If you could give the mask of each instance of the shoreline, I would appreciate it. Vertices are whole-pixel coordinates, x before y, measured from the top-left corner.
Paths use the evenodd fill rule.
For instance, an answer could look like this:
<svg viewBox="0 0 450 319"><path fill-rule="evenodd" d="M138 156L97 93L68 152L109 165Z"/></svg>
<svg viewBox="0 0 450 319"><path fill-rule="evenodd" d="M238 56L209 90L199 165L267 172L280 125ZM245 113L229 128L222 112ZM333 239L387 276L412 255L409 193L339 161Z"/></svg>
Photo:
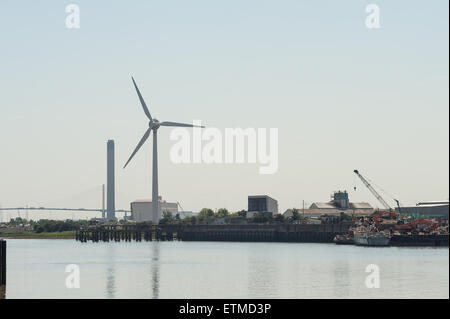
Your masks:
<svg viewBox="0 0 450 319"><path fill-rule="evenodd" d="M0 232L0 238L7 239L72 239L72 240L76 239L76 235L75 231L69 231L65 232L54 232L56 233L48 232L39 233L31 232Z"/></svg>
<svg viewBox="0 0 450 319"><path fill-rule="evenodd" d="M74 240L75 236L66 235L56 236L52 236L50 237L33 235L29 236L19 235L21 236L8 236L6 237L0 236L0 239L25 239L23 240L30 239L48 239L53 240L51 239L70 240ZM386 248L392 248L390 247L401 248L438 248L445 249L445 248L449 249L449 246L442 246L420 245L389 245L391 246L386 246ZM335 244L337 246L355 246L353 245L341 245ZM334 243L315 243L318 244L332 244ZM224 241L227 242L236 242L234 241ZM284 243L282 242L273 242L276 243ZM249 243L245 241L241 243ZM218 242L216 241L209 241L212 242ZM199 241L197 242L201 242L203 241ZM375 247L378 248L380 247Z"/></svg>
<svg viewBox="0 0 450 319"><path fill-rule="evenodd" d="M31 235L33 236L27 236L21 235L19 236L0 236L0 239L40 239L71 239L71 240L75 239L75 236L54 236L50 237L42 236L37 236Z"/></svg>

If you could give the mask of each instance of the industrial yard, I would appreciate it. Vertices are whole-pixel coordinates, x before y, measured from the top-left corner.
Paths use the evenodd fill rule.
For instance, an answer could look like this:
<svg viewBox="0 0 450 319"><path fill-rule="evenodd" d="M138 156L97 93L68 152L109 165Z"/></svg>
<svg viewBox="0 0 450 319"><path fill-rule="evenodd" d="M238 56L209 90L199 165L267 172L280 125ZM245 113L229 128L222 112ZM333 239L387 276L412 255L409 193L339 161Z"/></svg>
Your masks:
<svg viewBox="0 0 450 319"><path fill-rule="evenodd" d="M449 227L448 222L448 203L442 203L444 208L441 215L422 217L402 209L399 200L393 199L398 208L393 209L382 196L358 170L353 170L374 197L383 205L384 209L374 209L367 203L351 203L347 191L335 191L331 197L331 201L324 203L314 203L307 209L289 209L283 214L279 213L277 200L267 195L248 195L248 209L233 213L225 209L215 211L205 208L197 214L186 216L178 211L179 203L168 203L159 198L157 206L151 201L136 201L131 204L131 218L122 222L108 221L95 222L76 231L76 239L81 242L94 241L159 241L163 240L202 241L299 242L349 244L364 246L448 246Z"/></svg>

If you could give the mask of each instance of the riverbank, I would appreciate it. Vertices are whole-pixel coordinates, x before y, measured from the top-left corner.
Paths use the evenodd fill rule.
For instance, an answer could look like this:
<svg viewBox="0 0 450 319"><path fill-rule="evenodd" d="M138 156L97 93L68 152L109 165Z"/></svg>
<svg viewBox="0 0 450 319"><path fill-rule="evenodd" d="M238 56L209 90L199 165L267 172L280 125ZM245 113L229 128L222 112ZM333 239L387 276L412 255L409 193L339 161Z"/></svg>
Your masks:
<svg viewBox="0 0 450 319"><path fill-rule="evenodd" d="M4 231L0 231L0 238L7 239L75 239L75 231L53 232L44 232L38 233L30 231L12 232Z"/></svg>

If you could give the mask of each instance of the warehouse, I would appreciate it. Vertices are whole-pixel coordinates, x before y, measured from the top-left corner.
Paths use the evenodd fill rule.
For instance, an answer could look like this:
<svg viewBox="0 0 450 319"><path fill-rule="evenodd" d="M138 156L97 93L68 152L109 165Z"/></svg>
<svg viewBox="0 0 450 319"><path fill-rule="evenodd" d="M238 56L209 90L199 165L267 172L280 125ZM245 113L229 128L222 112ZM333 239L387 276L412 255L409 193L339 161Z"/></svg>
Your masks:
<svg viewBox="0 0 450 319"><path fill-rule="evenodd" d="M435 217L443 219L448 220L449 216L449 201L447 200L445 201L423 202L416 204L416 206L408 207L400 207L401 213L412 216L418 218L431 218ZM396 210L399 211L398 207Z"/></svg>
<svg viewBox="0 0 450 319"><path fill-rule="evenodd" d="M136 200L130 204L131 208L131 220L138 222L148 221L152 221L154 224L158 224L162 214L154 214L153 211L152 200ZM172 213L174 215L178 213L178 203L173 203L167 202L160 197L159 195L160 210L162 213L167 211Z"/></svg>
<svg viewBox="0 0 450 319"><path fill-rule="evenodd" d="M348 193L345 191L335 191L331 196L331 201L327 202L316 202L312 203L308 209L304 209L299 211L303 216L308 217L326 215L339 215L343 213L350 215L369 215L374 212L374 208L370 204L365 202L355 203L349 201ZM292 217L292 210L288 209L283 215L286 217Z"/></svg>

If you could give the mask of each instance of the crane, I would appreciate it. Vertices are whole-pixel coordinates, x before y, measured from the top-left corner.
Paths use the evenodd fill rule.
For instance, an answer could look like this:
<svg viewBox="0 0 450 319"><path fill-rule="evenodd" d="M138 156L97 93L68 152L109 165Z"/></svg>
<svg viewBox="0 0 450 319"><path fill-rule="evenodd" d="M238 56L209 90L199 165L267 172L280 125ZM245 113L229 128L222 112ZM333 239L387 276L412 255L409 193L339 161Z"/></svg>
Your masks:
<svg viewBox="0 0 450 319"><path fill-rule="evenodd" d="M400 214L403 214L401 208L401 206L399 200L395 199L393 200L397 203L398 211Z"/></svg>
<svg viewBox="0 0 450 319"><path fill-rule="evenodd" d="M184 211L184 210L180 203L177 201L177 204L180 209L181 209L180 213L183 214L183 217L186 217Z"/></svg>
<svg viewBox="0 0 450 319"><path fill-rule="evenodd" d="M354 173L360 178L363 183L370 191L381 203L384 207L390 211L392 211L392 209L391 207L383 198L372 186L367 180L366 178L365 178L360 174L358 170L354 170ZM397 203L399 202L396 199Z"/></svg>

